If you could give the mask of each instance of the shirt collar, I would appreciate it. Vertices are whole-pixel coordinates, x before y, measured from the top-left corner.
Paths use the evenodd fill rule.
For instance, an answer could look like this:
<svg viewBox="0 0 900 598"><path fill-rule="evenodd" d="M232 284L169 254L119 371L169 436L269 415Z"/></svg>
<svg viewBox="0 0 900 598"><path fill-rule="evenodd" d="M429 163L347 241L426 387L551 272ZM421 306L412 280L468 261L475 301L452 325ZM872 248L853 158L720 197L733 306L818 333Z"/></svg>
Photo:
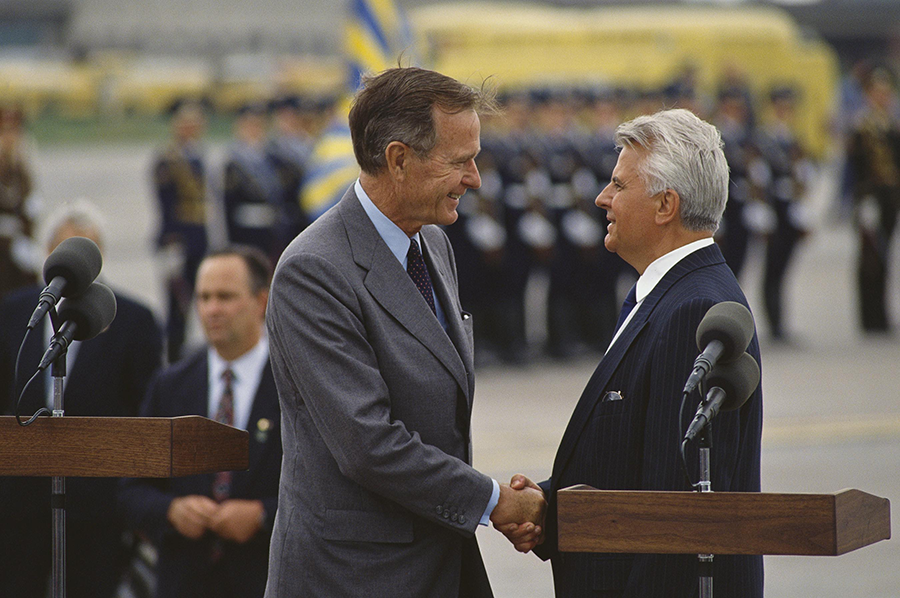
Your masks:
<svg viewBox="0 0 900 598"><path fill-rule="evenodd" d="M267 336L263 334L257 344L247 352L231 362L226 361L217 353L213 347L208 347L208 361L212 380L220 380L223 373L228 366L232 369L235 381L247 380L252 377L253 372L259 371L268 357L268 347Z"/></svg>
<svg viewBox="0 0 900 598"><path fill-rule="evenodd" d="M404 268L407 264L407 256L410 246L410 237L383 213L371 200L362 187L358 178L354 187L357 197L366 213L381 237ZM421 243L418 232L411 238L416 240L421 250Z"/></svg>
<svg viewBox="0 0 900 598"><path fill-rule="evenodd" d="M636 302L640 304L671 268L689 254L715 243L711 236L690 243L680 247L658 258L649 265L643 274L638 278L636 289Z"/></svg>

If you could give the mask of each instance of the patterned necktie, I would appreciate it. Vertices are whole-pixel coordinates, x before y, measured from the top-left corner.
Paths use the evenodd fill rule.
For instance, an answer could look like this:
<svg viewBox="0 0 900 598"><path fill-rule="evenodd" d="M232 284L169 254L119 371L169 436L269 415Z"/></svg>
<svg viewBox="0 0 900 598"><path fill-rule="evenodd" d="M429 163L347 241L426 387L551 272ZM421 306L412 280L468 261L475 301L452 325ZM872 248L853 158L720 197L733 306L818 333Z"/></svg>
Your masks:
<svg viewBox="0 0 900 598"><path fill-rule="evenodd" d="M214 420L229 425L233 425L234 421L234 409L233 384L234 376L233 372L230 368L226 367L222 374L224 386L219 405ZM213 497L217 502L221 502L229 497L231 488L232 475L231 471L216 472L213 488Z"/></svg>
<svg viewBox="0 0 900 598"><path fill-rule="evenodd" d="M621 309L616 327L616 331L618 331L636 304L636 282L628 292Z"/></svg>
<svg viewBox="0 0 900 598"><path fill-rule="evenodd" d="M407 257L407 272L426 301L433 312L436 313L431 280L419 248L418 244L415 239L411 239L410 246Z"/></svg>

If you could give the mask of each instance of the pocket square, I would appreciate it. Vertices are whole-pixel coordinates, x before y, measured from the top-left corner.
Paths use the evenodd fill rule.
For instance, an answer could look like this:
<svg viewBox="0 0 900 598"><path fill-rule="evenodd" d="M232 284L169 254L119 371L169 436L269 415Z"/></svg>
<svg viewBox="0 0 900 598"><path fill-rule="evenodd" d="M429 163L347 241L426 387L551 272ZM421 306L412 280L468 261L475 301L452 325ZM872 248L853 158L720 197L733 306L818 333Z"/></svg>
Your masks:
<svg viewBox="0 0 900 598"><path fill-rule="evenodd" d="M608 391L603 395L602 402L606 402L619 401L623 400L624 398L620 391Z"/></svg>

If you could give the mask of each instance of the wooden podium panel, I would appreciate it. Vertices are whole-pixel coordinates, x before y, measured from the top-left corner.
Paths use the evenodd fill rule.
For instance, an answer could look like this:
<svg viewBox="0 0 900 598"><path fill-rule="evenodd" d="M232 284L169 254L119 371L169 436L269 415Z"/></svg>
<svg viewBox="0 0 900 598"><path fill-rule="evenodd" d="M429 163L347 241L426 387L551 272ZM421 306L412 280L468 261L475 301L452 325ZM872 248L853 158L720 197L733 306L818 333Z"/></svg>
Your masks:
<svg viewBox="0 0 900 598"><path fill-rule="evenodd" d="M584 485L558 491L558 515L559 549L565 552L803 555L839 555L890 537L890 504L888 500L852 489L830 494L798 494L599 491Z"/></svg>
<svg viewBox="0 0 900 598"><path fill-rule="evenodd" d="M0 476L119 477L146 477L163 478L248 468L249 433L199 416L166 418L72 417L41 417L27 427L20 427L13 416L0 417Z"/></svg>

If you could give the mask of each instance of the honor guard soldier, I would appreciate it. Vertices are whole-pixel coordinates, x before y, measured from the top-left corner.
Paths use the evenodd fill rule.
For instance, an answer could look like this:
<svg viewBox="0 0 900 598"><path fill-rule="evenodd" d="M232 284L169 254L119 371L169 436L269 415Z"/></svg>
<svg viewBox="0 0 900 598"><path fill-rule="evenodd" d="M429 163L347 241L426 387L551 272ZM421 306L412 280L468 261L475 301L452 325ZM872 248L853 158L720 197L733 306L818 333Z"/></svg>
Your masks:
<svg viewBox="0 0 900 598"><path fill-rule="evenodd" d="M207 249L207 208L204 152L201 144L206 122L204 111L200 104L188 102L176 106L172 119L172 139L157 155L153 168L153 182L160 218L156 243L158 255L162 263L168 297L166 331L166 342L168 361L179 360L184 340L197 268Z"/></svg>
<svg viewBox="0 0 900 598"><path fill-rule="evenodd" d="M809 231L811 224L810 213L804 201L810 182L814 175L814 165L793 129L796 95L793 89L785 87L773 89L770 95L771 119L764 126L758 138L761 152L769 166L772 175L768 197L775 219L775 227L767 237L763 281L764 307L772 338L776 340L785 340L787 336L784 319L784 281L798 243Z"/></svg>
<svg viewBox="0 0 900 598"><path fill-rule="evenodd" d="M282 214L283 200L283 190L277 169L266 150L267 124L266 107L258 102L241 107L235 125L235 139L228 152L224 175L224 208L229 243L244 244L259 248L271 259L276 260L281 250L276 227Z"/></svg>
<svg viewBox="0 0 900 598"><path fill-rule="evenodd" d="M895 80L891 72L879 67L874 69L866 78L864 88L867 104L856 120L850 140L848 151L855 206L855 222L859 232L860 248L858 267L858 285L862 330L867 333L884 333L890 330L891 324L886 304L888 264L891 252L891 243L900 207L900 131L894 111L896 105Z"/></svg>

